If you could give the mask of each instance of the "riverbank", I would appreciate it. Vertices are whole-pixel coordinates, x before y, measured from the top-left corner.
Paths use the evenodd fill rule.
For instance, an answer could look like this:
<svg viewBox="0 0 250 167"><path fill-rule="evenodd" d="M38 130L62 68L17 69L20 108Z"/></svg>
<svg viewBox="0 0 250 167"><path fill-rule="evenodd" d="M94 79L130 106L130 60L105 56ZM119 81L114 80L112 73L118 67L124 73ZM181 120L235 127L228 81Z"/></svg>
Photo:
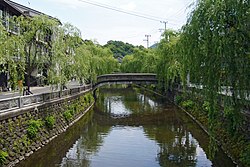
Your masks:
<svg viewBox="0 0 250 167"><path fill-rule="evenodd" d="M208 145L209 139L205 132L188 116L177 107L163 97L158 95L129 86L123 85L117 86L108 86L100 88L93 111L88 113L83 119L89 119L85 122L81 120L74 125L74 130L71 128L61 135L48 145L25 161L20 164L20 167L31 166L44 166L48 167L61 166L90 166L103 167L118 166L122 167L133 166L148 166L152 167L171 166L222 166L233 167L235 166L229 158L220 150L216 156L217 158L211 161L208 156Z"/></svg>
<svg viewBox="0 0 250 167"><path fill-rule="evenodd" d="M194 120L206 133L216 141L218 146L221 147L224 152L239 166L250 166L249 154L250 156L250 142L247 136L248 136L243 130L238 133L230 134L226 128L225 118L223 118L223 114L219 114L220 121L216 123L214 128L216 133L212 136L209 130L208 115L206 103L207 102L203 101L194 94L191 94L179 92L172 92L171 95L165 96L168 100L170 100ZM144 87L138 86L148 90L154 92L159 95L159 91L157 91L155 87L148 86ZM216 149L214 143L210 143L212 148ZM211 149L211 156L215 153ZM248 117L244 120L249 122ZM245 126L246 132L247 130Z"/></svg>
<svg viewBox="0 0 250 167"><path fill-rule="evenodd" d="M46 145L60 134L64 132L78 120L93 106L94 100L92 94L89 90L75 95L55 100L41 104L36 105L19 109L18 114L11 115L7 118L6 116L2 117L0 116L1 125L0 128L0 162L2 166L13 166L26 158Z"/></svg>

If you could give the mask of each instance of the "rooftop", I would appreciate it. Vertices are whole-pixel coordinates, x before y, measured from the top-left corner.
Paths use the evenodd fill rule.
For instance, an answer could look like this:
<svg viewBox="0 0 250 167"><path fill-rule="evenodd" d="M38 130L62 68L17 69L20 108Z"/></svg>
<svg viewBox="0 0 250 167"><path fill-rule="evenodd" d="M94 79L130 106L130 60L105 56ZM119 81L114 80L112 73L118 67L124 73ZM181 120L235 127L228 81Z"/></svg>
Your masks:
<svg viewBox="0 0 250 167"><path fill-rule="evenodd" d="M39 15L46 15L50 17L51 18L56 19L53 17L48 15L41 12L28 7L17 3L9 0L1 0L21 14L26 16L30 16L33 17ZM59 21L58 18L57 20Z"/></svg>

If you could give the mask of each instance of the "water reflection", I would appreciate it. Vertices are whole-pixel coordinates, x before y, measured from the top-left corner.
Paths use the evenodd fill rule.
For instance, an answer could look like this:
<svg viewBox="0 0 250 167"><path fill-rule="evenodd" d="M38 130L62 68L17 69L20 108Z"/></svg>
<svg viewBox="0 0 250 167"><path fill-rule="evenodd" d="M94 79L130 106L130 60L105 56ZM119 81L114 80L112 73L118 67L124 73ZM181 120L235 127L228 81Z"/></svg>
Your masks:
<svg viewBox="0 0 250 167"><path fill-rule="evenodd" d="M111 87L100 89L98 100L95 105L93 114L89 117L88 122L77 124L76 128L82 130L70 130L77 137L72 138L70 149L66 148L67 151L62 153L65 156L52 157L53 161L49 161L47 157L51 156L50 153L55 151L46 148L42 151L48 156L44 159L31 158L28 164L40 164L40 166L83 167L126 167L130 166L143 167L164 167L191 166L189 167L200 166L204 167L211 166L234 166L230 160L223 152L219 152L214 161L210 161L206 156L208 144L208 138L204 132L188 117L184 113L180 111L165 99L148 93L132 87ZM55 149L58 147L56 138L54 142ZM67 132L64 137L66 137L71 132ZM46 160L47 163L41 162Z"/></svg>

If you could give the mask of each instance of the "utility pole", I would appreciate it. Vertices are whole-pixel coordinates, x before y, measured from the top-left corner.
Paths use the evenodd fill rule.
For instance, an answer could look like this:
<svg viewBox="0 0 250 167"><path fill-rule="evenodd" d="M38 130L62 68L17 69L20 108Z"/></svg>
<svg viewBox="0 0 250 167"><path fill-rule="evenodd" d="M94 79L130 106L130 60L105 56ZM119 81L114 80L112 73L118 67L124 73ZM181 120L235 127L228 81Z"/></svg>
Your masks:
<svg viewBox="0 0 250 167"><path fill-rule="evenodd" d="M165 21L159 21L165 25L165 32L166 30L166 24L169 22Z"/></svg>
<svg viewBox="0 0 250 167"><path fill-rule="evenodd" d="M166 31L166 24L169 22L165 21L159 21L165 25L165 33ZM169 34L167 37L167 41L169 42Z"/></svg>
<svg viewBox="0 0 250 167"><path fill-rule="evenodd" d="M148 39L142 41L146 41L147 43L147 48L149 48L149 37L151 37L151 35L146 35L144 36Z"/></svg>

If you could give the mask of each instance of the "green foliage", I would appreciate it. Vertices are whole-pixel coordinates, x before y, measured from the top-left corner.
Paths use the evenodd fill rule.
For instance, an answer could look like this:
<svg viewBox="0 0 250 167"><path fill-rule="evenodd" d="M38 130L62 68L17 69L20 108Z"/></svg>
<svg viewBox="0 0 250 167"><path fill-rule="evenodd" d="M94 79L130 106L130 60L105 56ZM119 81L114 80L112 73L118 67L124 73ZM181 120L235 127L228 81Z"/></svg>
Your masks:
<svg viewBox="0 0 250 167"><path fill-rule="evenodd" d="M68 23L61 26L55 27L55 31L56 35L55 39L53 40L52 47L53 56L51 58L52 61L50 63L51 68L49 70L49 82L52 84L59 86L61 90L71 78L75 76L74 69L74 61L75 54L77 48L83 43L80 37L81 33L79 29Z"/></svg>
<svg viewBox="0 0 250 167"><path fill-rule="evenodd" d="M81 46L83 50L87 53L85 60L84 58L85 63L88 63L89 67L88 66L88 71L85 76L87 77L84 79L88 81L86 82L94 82L96 81L96 77L99 75L111 73L115 71L118 71L118 61L113 57L112 53L109 49L105 48L100 47L102 46L92 44L90 45L83 45Z"/></svg>
<svg viewBox="0 0 250 167"><path fill-rule="evenodd" d="M240 156L241 158L240 159L246 166L250 166L250 144L249 144L246 146L245 147L244 151L243 149L241 155Z"/></svg>
<svg viewBox="0 0 250 167"><path fill-rule="evenodd" d="M26 76L26 83L29 89L31 82L30 77L31 79L31 73L35 70L39 70L37 71L44 69L46 65L48 67L51 60L51 53L52 41L51 37L53 33L53 29L59 25L59 22L44 15L38 15L40 16L36 16L29 18L22 16L18 17L16 20L17 24L20 25L20 34L16 36L19 38L22 45L19 49L20 53L22 53L24 58L24 62L25 62L22 67L24 68L23 75L25 72Z"/></svg>
<svg viewBox="0 0 250 167"><path fill-rule="evenodd" d="M94 98L92 94L91 93L87 93L84 97L84 102L88 104L92 103L94 100Z"/></svg>
<svg viewBox="0 0 250 167"><path fill-rule="evenodd" d="M56 121L55 116L47 116L45 119L45 124L47 128L52 129L54 126Z"/></svg>
<svg viewBox="0 0 250 167"><path fill-rule="evenodd" d="M37 137L37 134L39 130L43 125L43 124L41 120L30 120L28 124L27 135L29 138L29 139L33 139Z"/></svg>
<svg viewBox="0 0 250 167"><path fill-rule="evenodd" d="M112 41L108 41L106 45L103 46L111 49L109 50L113 51L112 52L115 58L121 59L127 55L133 54L134 52L134 48L137 48L131 44L122 42L123 41L114 41L110 40Z"/></svg>
<svg viewBox="0 0 250 167"><path fill-rule="evenodd" d="M89 95L89 103L93 103L94 102L94 98L92 94L93 93L89 93L88 97Z"/></svg>
<svg viewBox="0 0 250 167"><path fill-rule="evenodd" d="M177 32L172 30L168 30L163 34L163 38L159 44L157 49L157 53L159 56L159 60L157 63L157 73L159 80L163 83L163 87L166 88L172 87L172 85L176 82L180 82L180 79L184 80L183 67L181 61L182 63L181 55L179 47L180 47L178 44L180 36L180 33Z"/></svg>
<svg viewBox="0 0 250 167"><path fill-rule="evenodd" d="M4 151L0 150L0 165L2 166L6 160L7 156L8 158L8 153Z"/></svg>
<svg viewBox="0 0 250 167"><path fill-rule="evenodd" d="M190 109L190 110L194 108L195 104L192 100L186 100L182 102L181 105L186 109Z"/></svg>
<svg viewBox="0 0 250 167"><path fill-rule="evenodd" d="M191 82L203 85L205 90L205 95L210 103L210 108L209 113L212 117L209 118L214 119L213 115L216 111L214 107L217 100L217 93L226 88L233 90L232 99L229 104L228 102L223 105L235 108L230 113L236 117L240 116L237 113L242 105L239 104L238 98L244 99L247 96L249 96L249 89L250 81L249 77L250 71L250 59L249 55L250 51L249 42L250 38L249 27L250 26L249 19L250 15L249 11L250 5L249 1L237 1L219 0L217 1L211 0L205 1L198 1L196 8L191 14L186 25L183 28L183 34L182 32L180 43L182 47L183 57L183 62L185 69L185 71L190 73ZM238 125L234 123L229 125L235 129ZM212 119L208 122L214 123Z"/></svg>
<svg viewBox="0 0 250 167"><path fill-rule="evenodd" d="M238 132L239 128L241 124L241 119L240 121L241 117L239 115L239 110L235 109L234 107L230 107L226 106L224 109L224 114L226 118L227 122L227 126L228 132L232 135L233 135Z"/></svg>
<svg viewBox="0 0 250 167"><path fill-rule="evenodd" d="M202 105L202 109L207 112L210 110L210 103L208 101L204 101Z"/></svg>
<svg viewBox="0 0 250 167"><path fill-rule="evenodd" d="M79 100L80 101L73 102L75 103L69 105L68 107L67 105L67 109L64 113L63 111L63 116L66 121L70 121L74 115L78 113L80 111L81 111L90 104L94 101L94 99L92 95L92 93L89 93L85 94L86 95L80 97Z"/></svg>
<svg viewBox="0 0 250 167"><path fill-rule="evenodd" d="M0 23L0 68L0 72L7 73L9 74L9 81L11 88L15 89L17 86L18 80L22 80L24 76L24 69L25 63L22 47L23 49L23 42L20 37L21 36L12 35L7 31L6 30L4 26ZM15 21L13 20L17 18L12 18L14 19L9 19L9 21Z"/></svg>
<svg viewBox="0 0 250 167"><path fill-rule="evenodd" d="M180 104L183 100L183 97L181 95L177 95L175 98L175 100L176 104Z"/></svg>
<svg viewBox="0 0 250 167"><path fill-rule="evenodd" d="M249 96L249 89L250 81L249 77L250 71L250 42L250 35L249 30L250 24L249 20L250 16L249 7L250 9L250 1L226 0L208 0L204 1L197 1L196 5L188 20L187 24L183 27L180 42L182 53L182 61L185 73L189 73L191 82L203 85L204 95L208 102L208 120L211 134L214 138L218 135L215 131L216 124L219 120L216 116L218 111L216 107L218 104L218 92L224 91L226 89L230 89L232 93L230 100L223 100L226 102L223 105L225 109L224 113L227 119L227 124L226 125L229 132L235 134L240 128L240 111L244 105L244 100L238 100Z"/></svg>
<svg viewBox="0 0 250 167"><path fill-rule="evenodd" d="M77 78L81 83L88 82L93 82L96 80L96 76L107 73L111 73L115 71L119 71L119 65L117 60L113 57L112 53L108 47L102 47L92 42L84 42L81 38L81 34L80 30L72 25L68 24L59 25L59 21L55 19L52 19L46 16L40 15L41 16L29 17L14 17L12 21L16 22L16 24L20 25L20 35L10 35L0 23L0 72L9 73L9 82L12 88L16 88L19 80L24 80L25 76L25 83L29 89L31 82L31 73L35 71L43 71L44 78L46 75L45 81L48 81L52 85L62 88L67 82L73 78Z"/></svg>
<svg viewBox="0 0 250 167"><path fill-rule="evenodd" d="M70 119L74 116L71 114L71 110L68 110L63 113L63 117L64 117L66 121L70 121Z"/></svg>
<svg viewBox="0 0 250 167"><path fill-rule="evenodd" d="M50 69L49 74L49 79L51 84L55 84L64 85L73 77L77 78L81 83L88 83L95 82L97 76L102 74L111 73L118 70L118 61L112 56L112 52L108 49L95 44L92 42L83 42L80 38L80 34L79 30L75 27L71 26L67 26L65 27L61 27L58 31L58 36L55 41L53 48L55 54L53 58L53 65L52 63L53 68ZM67 29L71 29L71 33L68 33L70 31ZM64 34L67 32L68 34ZM67 38L64 37L67 36Z"/></svg>
<svg viewBox="0 0 250 167"><path fill-rule="evenodd" d="M21 144L22 142L24 146L27 147L31 144L29 137L27 135L23 135L23 136L20 141Z"/></svg>
<svg viewBox="0 0 250 167"><path fill-rule="evenodd" d="M136 72L141 73L139 72L151 73L155 73L156 71L156 65L158 58L159 57L155 54L154 50L151 50L143 48L144 49L134 49L134 53L130 55L126 55L123 59L122 63L120 67L121 71L124 72L129 72L131 73Z"/></svg>

